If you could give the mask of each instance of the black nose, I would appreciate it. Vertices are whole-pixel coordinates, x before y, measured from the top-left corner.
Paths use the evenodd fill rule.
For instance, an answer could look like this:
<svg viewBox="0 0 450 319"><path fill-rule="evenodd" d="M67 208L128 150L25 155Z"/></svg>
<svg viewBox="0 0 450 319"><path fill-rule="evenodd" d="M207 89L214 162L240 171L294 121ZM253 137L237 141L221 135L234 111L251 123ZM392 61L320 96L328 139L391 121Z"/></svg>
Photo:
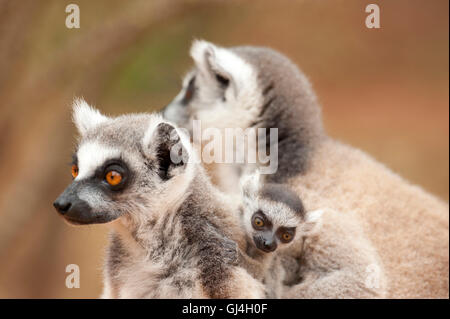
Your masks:
<svg viewBox="0 0 450 319"><path fill-rule="evenodd" d="M58 212L63 215L68 212L68 211L72 205L71 202L64 201L58 200L56 200L53 204L53 205Z"/></svg>
<svg viewBox="0 0 450 319"><path fill-rule="evenodd" d="M275 241L264 241L264 244L263 244L266 251L271 252L275 250L277 246L277 245Z"/></svg>

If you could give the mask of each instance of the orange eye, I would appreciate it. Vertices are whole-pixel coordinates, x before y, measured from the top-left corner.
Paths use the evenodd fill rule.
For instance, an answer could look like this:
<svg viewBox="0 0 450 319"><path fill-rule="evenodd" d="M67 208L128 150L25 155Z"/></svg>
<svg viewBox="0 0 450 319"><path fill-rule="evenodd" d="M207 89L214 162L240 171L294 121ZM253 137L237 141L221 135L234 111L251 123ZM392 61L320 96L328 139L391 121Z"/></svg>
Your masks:
<svg viewBox="0 0 450 319"><path fill-rule="evenodd" d="M79 170L77 165L75 164L73 164L71 168L71 173L73 178L76 178L78 176Z"/></svg>
<svg viewBox="0 0 450 319"><path fill-rule="evenodd" d="M289 241L292 239L292 235L288 233L283 233L282 237L284 241L288 242Z"/></svg>
<svg viewBox="0 0 450 319"><path fill-rule="evenodd" d="M107 181L109 185L114 186L118 185L122 180L122 176L119 172L112 170L113 171L109 171L106 175L106 181Z"/></svg>
<svg viewBox="0 0 450 319"><path fill-rule="evenodd" d="M255 217L253 221L254 225L257 227L262 227L264 226L264 222L261 218L257 217Z"/></svg>

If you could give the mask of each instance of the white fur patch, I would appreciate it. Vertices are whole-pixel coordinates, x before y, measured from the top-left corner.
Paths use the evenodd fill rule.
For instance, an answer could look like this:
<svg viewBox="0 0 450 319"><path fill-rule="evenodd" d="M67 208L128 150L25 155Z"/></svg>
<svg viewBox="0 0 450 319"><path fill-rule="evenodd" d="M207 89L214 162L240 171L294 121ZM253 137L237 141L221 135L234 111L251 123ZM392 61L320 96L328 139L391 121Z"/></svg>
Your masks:
<svg viewBox="0 0 450 319"><path fill-rule="evenodd" d="M206 94L210 90L200 89L200 100L195 106L197 110L196 117L200 120L205 127L215 127L219 128L234 127L239 127L246 128L256 118L262 105L262 94L261 90L258 86L257 73L252 66L232 51L228 49L219 47L211 43L201 40L195 40L192 46L190 53L199 71L201 76L205 77L204 81L199 81L199 85L205 87L216 81L210 71L211 68L217 73L225 75L231 79L230 84L233 88L226 91L226 102L220 101L215 101Z"/></svg>
<svg viewBox="0 0 450 319"><path fill-rule="evenodd" d="M307 211L305 220L301 228L303 233L306 235L310 236L317 233L320 229L322 226L322 221L323 221L322 217L324 213L324 209L320 209L312 211Z"/></svg>
<svg viewBox="0 0 450 319"><path fill-rule="evenodd" d="M284 227L298 227L301 223L301 219L299 215L293 211L285 204L281 202L275 202L258 197L257 202L258 208L262 210L265 215L270 219L274 227L274 228L283 226Z"/></svg>
<svg viewBox="0 0 450 319"><path fill-rule="evenodd" d="M323 208L318 210L316 210L308 212L307 215L306 220L309 222L314 222L314 223L318 222L321 218L324 212Z"/></svg>
<svg viewBox="0 0 450 319"><path fill-rule="evenodd" d="M79 173L75 180L80 180L91 177L99 166L103 165L107 160L119 157L120 153L117 149L113 149L101 144L97 142L88 142L86 144L82 144L77 153L78 165Z"/></svg>
<svg viewBox="0 0 450 319"><path fill-rule="evenodd" d="M159 124L165 122L162 118L162 116L156 113L150 121L146 131L142 140L142 145L147 156L152 157L152 155L149 151L152 145L152 141L154 137L154 133L156 129Z"/></svg>
<svg viewBox="0 0 450 319"><path fill-rule="evenodd" d="M90 106L84 99L80 98L76 98L73 103L73 120L80 134L83 135L90 129L108 120L108 117L103 115L96 109Z"/></svg>
<svg viewBox="0 0 450 319"><path fill-rule="evenodd" d="M260 188L260 174L259 170L257 170L253 172L253 173L242 176L240 180L240 185L242 192L242 194L250 200L254 200L256 197Z"/></svg>
<svg viewBox="0 0 450 319"><path fill-rule="evenodd" d="M220 74L224 72L231 75L239 88L247 85L246 80L254 80L254 73L252 67L245 61L228 49L219 47L209 42L202 40L195 40L191 48L190 53L199 69L203 71L210 67L215 71Z"/></svg>

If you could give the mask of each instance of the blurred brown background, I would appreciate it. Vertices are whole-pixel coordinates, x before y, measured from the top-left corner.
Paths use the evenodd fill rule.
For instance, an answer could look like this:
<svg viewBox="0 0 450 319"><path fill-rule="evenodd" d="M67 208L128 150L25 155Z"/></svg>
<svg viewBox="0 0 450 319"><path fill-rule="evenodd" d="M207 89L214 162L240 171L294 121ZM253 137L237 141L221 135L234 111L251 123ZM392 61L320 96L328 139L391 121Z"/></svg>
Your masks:
<svg viewBox="0 0 450 319"><path fill-rule="evenodd" d="M188 52L192 39L201 38L226 46L245 44L270 46L290 56L311 79L323 106L324 121L331 135L366 151L406 178L445 200L449 198L449 1L375 1L381 7L381 29L367 29L365 7L371 0L312 1L112 1L100 0L8 1L0 0L0 177L0 298L52 298L97 297L101 291L101 268L107 230L105 226L69 227L56 215L51 203L71 180L69 163L75 140L75 131L70 120L70 103L74 96L82 96L105 112L111 114L159 110L179 91L181 77L191 64ZM65 267L73 262L81 268L81 289L65 288ZM81 13L81 29L67 29L65 8L68 3L78 3Z"/></svg>

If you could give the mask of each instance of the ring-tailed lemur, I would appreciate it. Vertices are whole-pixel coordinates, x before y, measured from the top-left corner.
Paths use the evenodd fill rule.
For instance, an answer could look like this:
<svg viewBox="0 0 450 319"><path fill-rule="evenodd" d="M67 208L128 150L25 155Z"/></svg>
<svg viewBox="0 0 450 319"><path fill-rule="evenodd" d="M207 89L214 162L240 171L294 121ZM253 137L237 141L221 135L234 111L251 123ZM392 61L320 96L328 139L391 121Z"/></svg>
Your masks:
<svg viewBox="0 0 450 319"><path fill-rule="evenodd" d="M242 214L242 223L246 233L248 246L246 252L252 260L244 259L248 264L246 268L250 270L256 278L262 280L266 287L267 298L281 298L283 291L283 284L288 284L296 279L295 275L299 273L299 263L294 259L281 253L296 241L304 241L306 237L314 235L319 227L322 211L306 211L299 197L288 187L282 184L264 183L262 186L259 182L259 171L250 175L244 176L241 180L243 201Z"/></svg>
<svg viewBox="0 0 450 319"><path fill-rule="evenodd" d="M384 283L366 290L365 285L369 269L376 268L381 280L386 268L390 296L441 296L449 294L440 287L448 285L448 243L443 245L448 235L448 206L410 185L362 152L342 144L328 137L323 128L320 109L309 81L288 58L268 48L248 47L223 48L204 41L195 41L190 52L196 66L185 77L182 90L163 111L164 116L181 126L191 129L193 119L200 120L202 128L278 128L278 169L276 173L265 176L266 182L286 183L300 196L307 207L312 210L328 207L323 216L323 224L317 241L306 241L304 246L290 245L289 252L300 258L308 255L310 260L302 259L306 266L302 268L302 278L319 278L316 280L307 280L291 288L285 297L340 297L367 298L384 296L386 289ZM439 232L435 238L427 231L421 233L416 221L422 212L427 212L426 222ZM217 164L212 167L212 174L225 179L229 174L222 174L223 164ZM431 284L425 290L422 286L424 279ZM427 275L418 269L428 269ZM392 191L396 194L397 200L393 200ZM399 248L398 242L406 243Z"/></svg>
<svg viewBox="0 0 450 319"><path fill-rule="evenodd" d="M79 225L112 222L113 228L104 274L104 298L254 298L263 297L264 286L238 265L239 245L245 246L244 236L240 226L238 212L229 199L215 189L198 163L186 137L159 116L150 114L133 114L112 118L104 116L79 99L74 105L74 121L81 136L72 166L73 181L54 203L55 208L69 223Z"/></svg>
<svg viewBox="0 0 450 319"><path fill-rule="evenodd" d="M163 111L164 117L193 132L193 120L200 121L202 129L213 128L223 129L228 128L265 128L268 133L270 128L278 128L278 169L276 173L267 176L267 182L283 183L292 177L306 172L311 154L318 141L324 138L320 109L317 104L315 96L307 79L287 58L276 52L265 48L249 47L221 48L205 41L195 41L190 52L196 66L185 76L181 91ZM239 170L232 170L228 165L221 164L210 169L213 180L217 180L220 187L227 191L234 190L226 186L236 184L240 177L232 174ZM233 183L226 181L234 177ZM268 137L265 142L271 142Z"/></svg>

